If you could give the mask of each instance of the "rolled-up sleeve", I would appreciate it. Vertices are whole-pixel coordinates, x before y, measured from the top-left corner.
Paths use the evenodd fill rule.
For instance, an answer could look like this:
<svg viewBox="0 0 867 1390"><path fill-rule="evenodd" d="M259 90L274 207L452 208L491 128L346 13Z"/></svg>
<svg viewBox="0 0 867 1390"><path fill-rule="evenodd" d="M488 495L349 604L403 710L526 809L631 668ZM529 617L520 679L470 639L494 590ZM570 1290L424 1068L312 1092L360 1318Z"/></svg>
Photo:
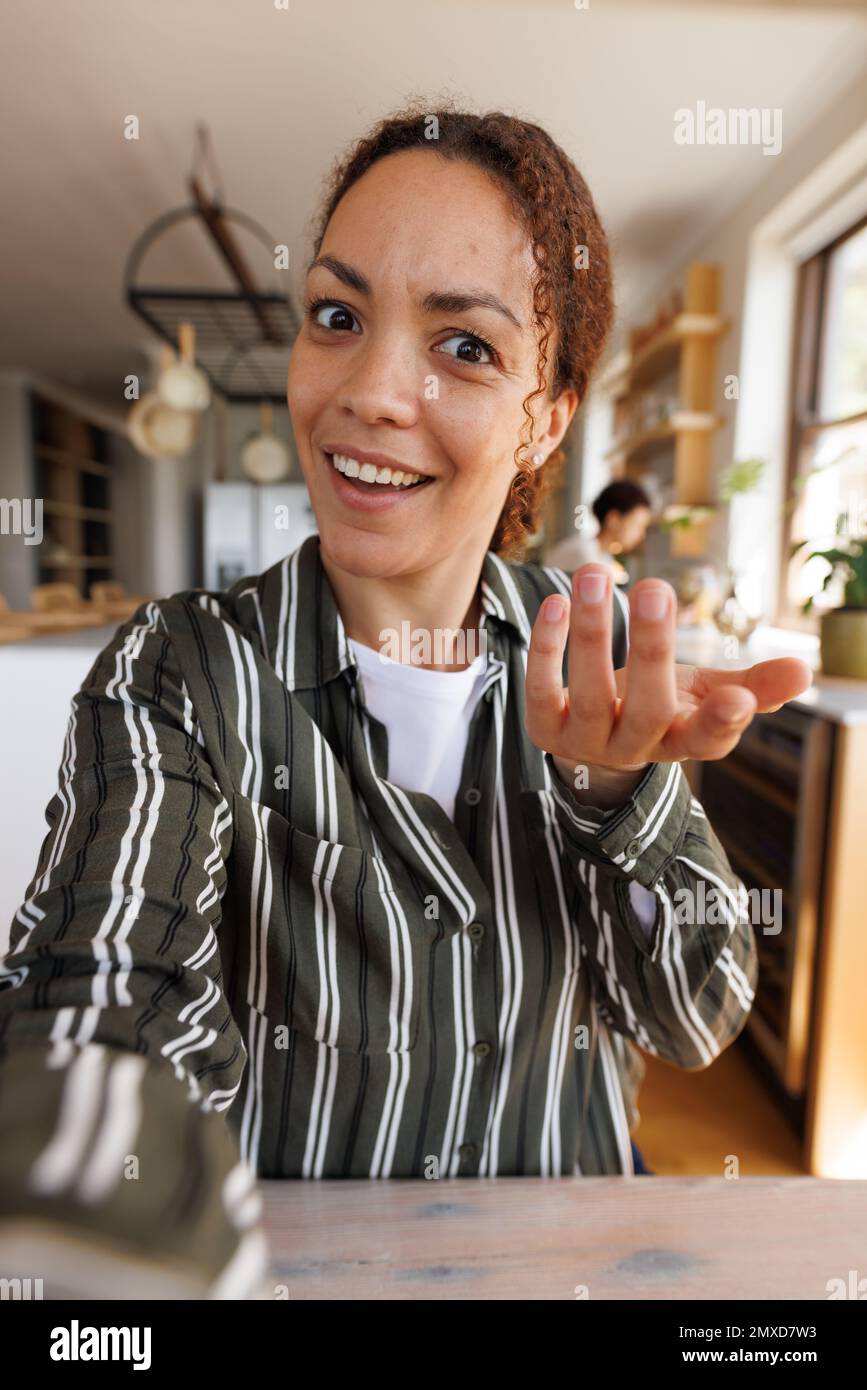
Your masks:
<svg viewBox="0 0 867 1390"><path fill-rule="evenodd" d="M690 1070L708 1066L744 1027L752 1005L758 969L757 952L744 889L688 783L680 764L651 764L625 805L609 812L579 802L551 763L552 797L564 847L563 857L584 905L579 921L599 1010L608 1022L649 1052ZM655 917L635 912L635 886L656 899Z"/></svg>

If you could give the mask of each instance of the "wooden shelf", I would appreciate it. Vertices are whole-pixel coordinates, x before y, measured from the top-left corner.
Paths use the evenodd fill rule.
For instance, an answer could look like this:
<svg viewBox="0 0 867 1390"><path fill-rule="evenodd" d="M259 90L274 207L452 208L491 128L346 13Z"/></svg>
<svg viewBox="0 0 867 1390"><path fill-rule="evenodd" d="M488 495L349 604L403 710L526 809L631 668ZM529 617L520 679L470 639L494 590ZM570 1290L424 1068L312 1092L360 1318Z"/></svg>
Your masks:
<svg viewBox="0 0 867 1390"><path fill-rule="evenodd" d="M113 521L115 516L113 511L105 509L93 508L70 503L46 500L43 505L43 509L46 514L74 519L89 520L108 523Z"/></svg>
<svg viewBox="0 0 867 1390"><path fill-rule="evenodd" d="M56 569L79 568L84 569L113 568L113 559L108 556L93 557L83 556L70 556L63 559L40 559L39 564L42 569Z"/></svg>
<svg viewBox="0 0 867 1390"><path fill-rule="evenodd" d="M35 447L34 452L36 456L50 463L60 465L98 476L108 478L112 476L112 470L109 466L90 459L83 458L71 452L51 446L40 444Z"/></svg>
<svg viewBox="0 0 867 1390"><path fill-rule="evenodd" d="M605 381L604 388L612 404L614 440L604 455L616 477L629 476L640 482L643 475L651 474L673 504L688 507L713 506L713 434L722 425L714 410L719 397L718 342L731 326L721 313L720 266L696 261L687 266L684 295L677 294L679 311L666 323L660 313L648 339L646 326L634 328L629 335L629 347ZM705 556L712 542L710 522L698 526L673 528L670 538L671 554L679 560ZM673 455L671 478L661 476L668 472L668 458Z"/></svg>
<svg viewBox="0 0 867 1390"><path fill-rule="evenodd" d="M676 366L680 350L686 339L695 336L711 338L720 337L729 330L730 322L717 314L683 312L674 319L671 325L636 353L620 375L612 380L611 388L615 396L628 394L640 387L644 387Z"/></svg>
<svg viewBox="0 0 867 1390"><path fill-rule="evenodd" d="M711 432L719 426L718 418L711 413L681 410L676 412L666 421L622 439L609 449L604 456L606 460L617 460L625 464L643 456L660 445L675 442L681 434L696 432Z"/></svg>
<svg viewBox="0 0 867 1390"><path fill-rule="evenodd" d="M33 560L32 580L39 585L58 582L72 585L86 601L91 581L115 577L114 532L116 517L113 493L115 473L110 464L105 429L36 391L30 394L31 434L34 486L42 498L45 517L45 542Z"/></svg>

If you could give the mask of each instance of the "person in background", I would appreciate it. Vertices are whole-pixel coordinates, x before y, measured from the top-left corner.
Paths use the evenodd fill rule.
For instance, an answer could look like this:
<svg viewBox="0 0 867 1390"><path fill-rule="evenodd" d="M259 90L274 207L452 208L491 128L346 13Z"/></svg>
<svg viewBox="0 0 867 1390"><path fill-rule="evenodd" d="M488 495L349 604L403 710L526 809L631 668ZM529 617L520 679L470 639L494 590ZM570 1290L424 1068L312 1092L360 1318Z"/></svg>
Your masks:
<svg viewBox="0 0 867 1390"><path fill-rule="evenodd" d="M633 551L642 543L651 519L650 499L639 485L629 481L615 481L604 488L592 503L592 510L600 528L595 535L582 530L556 544L547 558L548 565L570 571L588 562L604 563L612 571L616 584L625 583L628 573L615 557Z"/></svg>

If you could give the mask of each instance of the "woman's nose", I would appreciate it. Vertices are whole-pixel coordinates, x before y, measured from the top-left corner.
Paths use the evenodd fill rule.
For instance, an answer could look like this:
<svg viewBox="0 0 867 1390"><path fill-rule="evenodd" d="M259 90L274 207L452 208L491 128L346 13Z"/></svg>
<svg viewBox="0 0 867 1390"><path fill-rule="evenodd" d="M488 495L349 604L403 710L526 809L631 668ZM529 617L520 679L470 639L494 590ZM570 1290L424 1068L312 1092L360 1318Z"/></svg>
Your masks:
<svg viewBox="0 0 867 1390"><path fill-rule="evenodd" d="M335 393L336 404L350 409L361 418L389 418L403 424L412 423L427 385L424 362L420 360L406 336L396 332L382 332L370 335L351 352L344 355L345 371Z"/></svg>

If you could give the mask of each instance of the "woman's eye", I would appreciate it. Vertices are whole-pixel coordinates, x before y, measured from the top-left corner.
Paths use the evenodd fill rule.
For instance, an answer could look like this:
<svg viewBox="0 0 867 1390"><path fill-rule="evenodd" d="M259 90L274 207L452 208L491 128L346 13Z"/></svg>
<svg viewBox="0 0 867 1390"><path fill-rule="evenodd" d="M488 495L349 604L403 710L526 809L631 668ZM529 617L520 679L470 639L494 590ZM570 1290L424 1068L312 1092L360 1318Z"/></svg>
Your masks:
<svg viewBox="0 0 867 1390"><path fill-rule="evenodd" d="M312 321L320 326L336 331L353 331L352 324L356 322L355 317L346 307L335 303L327 303L318 305L313 305L310 310Z"/></svg>
<svg viewBox="0 0 867 1390"><path fill-rule="evenodd" d="M438 346L437 350L443 350L448 343L459 343L464 350L449 355L455 355L457 360L473 365L480 365L493 364L494 359L493 350L477 336L464 333L458 333L451 336Z"/></svg>

